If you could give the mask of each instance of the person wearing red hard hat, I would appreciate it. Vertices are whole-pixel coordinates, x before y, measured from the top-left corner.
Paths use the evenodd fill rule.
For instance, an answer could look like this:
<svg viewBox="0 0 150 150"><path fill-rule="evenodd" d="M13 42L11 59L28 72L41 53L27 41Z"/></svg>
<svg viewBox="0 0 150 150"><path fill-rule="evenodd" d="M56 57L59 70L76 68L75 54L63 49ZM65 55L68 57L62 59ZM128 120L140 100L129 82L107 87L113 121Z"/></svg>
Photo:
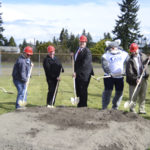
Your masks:
<svg viewBox="0 0 150 150"><path fill-rule="evenodd" d="M53 106L55 103L55 99L53 100L54 93L56 88L57 83L60 79L60 75L61 71L64 72L64 70L61 63L57 57L55 55L55 50L54 46L50 45L47 48L48 55L44 58L43 65L43 66L45 73L48 85L47 103L47 105L48 108L53 108Z"/></svg>
<svg viewBox="0 0 150 150"><path fill-rule="evenodd" d="M132 96L132 95L136 86L139 81L140 83L132 99L133 103L134 104L130 107L130 111L134 113L136 113L135 107L136 105L137 98L139 98L139 110L138 110L140 114L146 114L145 107L145 101L147 86L147 80L149 76L148 69L144 72L144 76L143 76L141 81L139 80L143 72L143 70L145 66L148 61L149 57L143 53L140 52L139 47L136 43L132 43L129 48L130 50L131 55L127 63L126 68L126 80L129 85L129 93L130 101Z"/></svg>
<svg viewBox="0 0 150 150"><path fill-rule="evenodd" d="M12 73L13 80L14 84L16 87L18 92L16 102L16 109L22 109L26 108L23 106L26 105L27 99L27 92L25 92L25 91L27 84L27 80L28 82L31 67L33 64L31 63L30 56L33 55L33 51L32 47L28 46L24 48L23 53L17 60L15 64L14 65Z"/></svg>
<svg viewBox="0 0 150 150"><path fill-rule="evenodd" d="M83 35L79 37L79 47L75 55L75 59L74 70L73 77L75 78L75 82L76 86L77 97L79 97L79 102L77 106L80 107L87 107L88 91L88 86L90 81L91 75L94 75L93 71L92 62L92 55L90 50L86 47L87 41L87 37Z"/></svg>

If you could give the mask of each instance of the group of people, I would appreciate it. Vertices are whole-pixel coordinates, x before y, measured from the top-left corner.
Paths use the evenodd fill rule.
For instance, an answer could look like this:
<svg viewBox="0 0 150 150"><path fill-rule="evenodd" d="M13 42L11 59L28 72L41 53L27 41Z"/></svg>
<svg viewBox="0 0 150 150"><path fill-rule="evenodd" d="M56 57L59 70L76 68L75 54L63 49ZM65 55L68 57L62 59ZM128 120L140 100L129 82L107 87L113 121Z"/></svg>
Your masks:
<svg viewBox="0 0 150 150"><path fill-rule="evenodd" d="M109 105L114 85L115 87L115 95L112 101L112 109L118 109L121 102L123 96L124 82L124 73L126 76L126 80L129 85L129 94L130 100L132 96L133 104L131 108L130 106L130 111L136 113L135 108L138 96L139 100L139 113L144 114L146 113L145 108L145 100L147 85L147 80L149 75L148 73L148 69L144 68L150 58L144 54L140 52L137 43L132 43L129 48L131 55L130 55L120 47L121 42L119 39L114 41L105 41L106 47L105 53L102 56L101 61L104 72L104 89L102 97L102 109L107 109L108 105ZM77 97L79 97L79 101L76 107L87 107L88 93L88 88L90 81L92 75L94 75L92 63L92 55L90 50L86 47L87 41L87 36L81 35L79 41L79 47L76 52L74 56L74 69L73 78L75 78L75 85L76 89ZM18 91L16 103L16 109L24 109L26 104L26 100L27 94L26 90L27 82L28 78L30 78L29 71L32 64L30 60L30 56L33 55L33 51L31 47L27 46L24 50L23 54L18 58L14 66L13 72L12 74L14 83ZM57 84L60 80L60 73L64 71L63 67L61 63L55 55L55 50L54 46L50 45L47 49L48 54L45 58L43 62L43 66L45 73L48 85L47 104L47 108L52 108L55 103L54 93L57 92L56 89ZM132 95L136 86L140 81L140 83L133 98ZM141 80L139 80L142 74L143 75Z"/></svg>

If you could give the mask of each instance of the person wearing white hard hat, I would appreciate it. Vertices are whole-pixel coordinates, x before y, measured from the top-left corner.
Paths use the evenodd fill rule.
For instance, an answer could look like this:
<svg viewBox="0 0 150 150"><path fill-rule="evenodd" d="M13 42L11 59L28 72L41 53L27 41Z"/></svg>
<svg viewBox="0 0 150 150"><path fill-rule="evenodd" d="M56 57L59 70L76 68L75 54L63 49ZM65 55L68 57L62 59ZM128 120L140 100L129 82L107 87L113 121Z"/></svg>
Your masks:
<svg viewBox="0 0 150 150"><path fill-rule="evenodd" d="M122 74L124 74L124 65L128 58L129 58L128 53L121 49L120 48L119 46L121 42L120 40L116 40L114 41L107 41L105 42L107 49L107 51L102 55L102 59L101 60L103 69L105 74L103 75L107 76L111 75L110 76L109 78L104 78L104 89L102 97L102 109L107 109L108 105L109 105L112 93L113 88L115 85L115 95L112 101L112 108L117 110L121 102L123 94L124 82L124 78Z"/></svg>

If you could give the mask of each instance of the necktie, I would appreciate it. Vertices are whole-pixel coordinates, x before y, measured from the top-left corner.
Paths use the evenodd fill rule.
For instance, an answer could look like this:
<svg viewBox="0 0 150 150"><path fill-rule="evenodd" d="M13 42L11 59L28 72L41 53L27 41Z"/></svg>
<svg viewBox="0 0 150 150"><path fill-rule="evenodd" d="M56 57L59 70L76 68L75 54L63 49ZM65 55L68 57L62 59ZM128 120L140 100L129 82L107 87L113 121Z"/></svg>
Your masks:
<svg viewBox="0 0 150 150"><path fill-rule="evenodd" d="M79 55L81 51L81 47L78 51L78 53Z"/></svg>

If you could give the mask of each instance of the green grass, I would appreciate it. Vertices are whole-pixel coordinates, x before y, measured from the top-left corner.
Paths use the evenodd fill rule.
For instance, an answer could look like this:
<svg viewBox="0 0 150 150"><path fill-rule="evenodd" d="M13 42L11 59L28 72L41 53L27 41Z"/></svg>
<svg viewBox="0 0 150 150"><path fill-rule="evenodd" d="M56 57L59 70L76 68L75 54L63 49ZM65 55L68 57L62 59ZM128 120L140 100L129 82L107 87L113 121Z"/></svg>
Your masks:
<svg viewBox="0 0 150 150"><path fill-rule="evenodd" d="M30 82L28 90L28 97L27 99L28 103L27 107L41 106L45 106L46 104L47 90L48 89L46 80L44 75L39 75L41 76L33 76L30 80ZM15 93L13 94L8 94L1 91L0 92L0 114L11 112L15 110L15 103L17 94L17 90L13 84L11 76L6 75L8 76L0 76L0 87L4 87L7 91L11 91ZM62 79L60 83L58 92L55 105L58 106L72 106L72 105L69 98L74 97L73 90L73 81L71 75L66 74L62 74L61 79ZM102 93L104 88L103 81L104 80L100 80L100 82L98 82L93 79L92 78L88 89L89 94L88 97L88 107L92 108L101 109ZM147 119L150 119L150 87L148 86L147 94L146 99L146 109L147 115L141 115ZM124 94L122 102L119 109L121 110L125 110L123 107L124 101L129 100L128 95L128 84L125 82ZM110 103L108 108L111 109L111 103ZM136 108L138 111L138 104ZM113 97L114 95L114 90L112 96Z"/></svg>

